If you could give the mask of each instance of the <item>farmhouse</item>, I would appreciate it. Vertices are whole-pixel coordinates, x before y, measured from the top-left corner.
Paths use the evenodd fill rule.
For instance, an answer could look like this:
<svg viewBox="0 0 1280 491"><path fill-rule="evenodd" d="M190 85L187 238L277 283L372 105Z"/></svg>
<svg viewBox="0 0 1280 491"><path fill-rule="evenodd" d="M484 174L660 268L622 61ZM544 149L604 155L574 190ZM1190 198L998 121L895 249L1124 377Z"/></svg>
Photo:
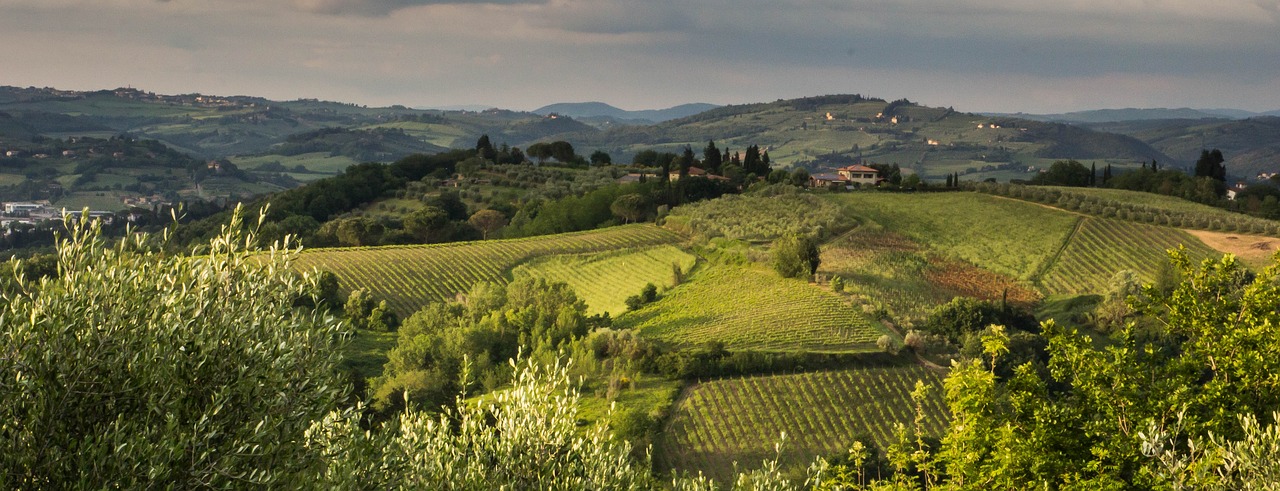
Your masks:
<svg viewBox="0 0 1280 491"><path fill-rule="evenodd" d="M876 185L880 181L877 169L862 165L854 165L837 169L837 173L848 182L864 185Z"/></svg>
<svg viewBox="0 0 1280 491"><path fill-rule="evenodd" d="M706 177L707 173L704 169L697 167L690 167L688 170L688 176L695 176ZM672 170L668 176L669 181L677 181L680 177L680 172L677 170Z"/></svg>
<svg viewBox="0 0 1280 491"><path fill-rule="evenodd" d="M848 185L849 181L840 175L827 173L818 173L810 176L810 186L814 188L829 188L833 186L838 186L842 188Z"/></svg>

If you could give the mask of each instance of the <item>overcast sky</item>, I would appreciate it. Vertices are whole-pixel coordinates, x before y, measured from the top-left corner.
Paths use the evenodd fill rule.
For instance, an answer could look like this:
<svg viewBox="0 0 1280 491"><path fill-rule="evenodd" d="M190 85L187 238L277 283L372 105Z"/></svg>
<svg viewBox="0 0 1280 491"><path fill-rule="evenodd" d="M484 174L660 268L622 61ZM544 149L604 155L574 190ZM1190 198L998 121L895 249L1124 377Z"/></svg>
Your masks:
<svg viewBox="0 0 1280 491"><path fill-rule="evenodd" d="M478 104L525 110L556 102L604 101L626 109L661 108L688 102L735 104L823 94L854 93L972 111L1049 112L1128 107L1225 107L1259 111L1280 109L1280 0L497 0L488 2L429 0L0 0L0 84L88 90L128 86L156 92L262 96L274 99L316 98L371 105L433 106Z"/></svg>

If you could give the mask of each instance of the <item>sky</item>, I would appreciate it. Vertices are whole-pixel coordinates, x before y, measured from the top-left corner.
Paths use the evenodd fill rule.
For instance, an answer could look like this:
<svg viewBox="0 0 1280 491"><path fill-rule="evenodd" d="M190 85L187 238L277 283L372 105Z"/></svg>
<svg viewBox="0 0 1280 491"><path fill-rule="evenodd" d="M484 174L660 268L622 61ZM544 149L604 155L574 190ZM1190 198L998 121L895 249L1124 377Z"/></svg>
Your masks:
<svg viewBox="0 0 1280 491"><path fill-rule="evenodd" d="M1232 108L1259 111L1280 110L1280 0L273 0L0 0L0 85L90 90L130 87L166 94L254 95L279 100L314 98L377 106L399 104L418 108L473 104L528 111L550 103L600 101L626 109L658 109L691 102L739 104L826 94L856 93L888 100L903 98L931 106L951 106L960 111L1050 113L1103 108L1150 107Z"/></svg>

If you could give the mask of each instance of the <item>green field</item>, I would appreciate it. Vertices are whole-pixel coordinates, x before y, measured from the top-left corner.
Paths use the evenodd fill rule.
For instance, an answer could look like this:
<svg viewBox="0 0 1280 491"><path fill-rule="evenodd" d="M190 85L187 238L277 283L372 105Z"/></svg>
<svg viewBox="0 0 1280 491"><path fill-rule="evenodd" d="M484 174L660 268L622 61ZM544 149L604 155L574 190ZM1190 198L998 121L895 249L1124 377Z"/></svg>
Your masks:
<svg viewBox="0 0 1280 491"><path fill-rule="evenodd" d="M1106 293L1112 277L1121 270L1132 270L1145 284L1154 281L1161 264L1168 261L1167 250L1184 245L1194 260L1217 255L1217 253L1197 239L1177 229L1123 221L1090 217L1084 218L1079 229L1073 236L1058 258L1039 282L1047 294L1054 295L1063 294Z"/></svg>
<svg viewBox="0 0 1280 491"><path fill-rule="evenodd" d="M712 341L721 341L730 349L749 349L775 351L796 351L838 352L875 350L875 340L886 332L879 326L870 324L861 311L850 306L843 298L804 281L780 278L773 271L722 265L711 265L696 274L685 283L665 293L660 300L617 319L616 327L637 329L642 335L679 346L693 346Z"/></svg>
<svg viewBox="0 0 1280 491"><path fill-rule="evenodd" d="M296 166L300 165L317 174L290 174L304 181L327 177L327 174L337 174L343 172L348 167L359 162L347 156L332 156L327 152L318 152L291 156L271 155L231 158L232 163L246 170L255 170L264 164L277 163L292 171ZM310 179L302 179L298 176L311 176Z"/></svg>
<svg viewBox="0 0 1280 491"><path fill-rule="evenodd" d="M855 439L884 448L895 440L893 432L896 424L912 425L916 414L915 405L910 395L918 380L933 388L923 405L926 431L939 436L947 418L939 375L917 365L902 366L859 368L804 373L715 380L690 386L679 401L662 439L655 450L657 466L661 469L707 473L721 481L732 475L734 461L745 468L757 467L762 459L775 457L774 447L783 431L787 434L780 461L791 468L807 466L815 456L837 456L846 453Z"/></svg>
<svg viewBox="0 0 1280 491"><path fill-rule="evenodd" d="M853 192L833 196L859 216L875 222L894 232L904 235L938 253L1020 280L1029 280L1042 270L1070 233L1079 217L1071 214L1037 205L968 192L932 193L904 193Z"/></svg>
<svg viewBox="0 0 1280 491"><path fill-rule="evenodd" d="M431 302L451 299L458 294L469 291L474 284L481 281L505 282L508 271L523 261L542 256L594 252L675 243L683 239L678 234L650 225L631 225L591 231L520 239L484 241L434 245L356 248L308 249L301 254L295 264L299 269L319 268L333 272L339 277L341 290L345 293L357 288L364 288L372 292L376 298L385 299L395 312L404 318Z"/></svg>
<svg viewBox="0 0 1280 491"><path fill-rule="evenodd" d="M580 299L585 301L591 314L607 313L615 317L627 311L625 298L638 294L646 284L651 283L662 289L673 286L673 264L678 266L681 272L687 272L695 265L696 257L674 246L668 245L642 249L632 249L585 255L559 255L535 259L512 270L513 279L536 277L569 284Z"/></svg>

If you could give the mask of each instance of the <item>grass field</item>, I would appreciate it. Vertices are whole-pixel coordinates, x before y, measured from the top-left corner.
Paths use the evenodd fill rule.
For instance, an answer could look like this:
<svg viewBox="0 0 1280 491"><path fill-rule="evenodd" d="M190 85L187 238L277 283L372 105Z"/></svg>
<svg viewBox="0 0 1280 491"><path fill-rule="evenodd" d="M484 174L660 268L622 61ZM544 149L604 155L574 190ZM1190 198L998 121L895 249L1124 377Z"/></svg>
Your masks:
<svg viewBox="0 0 1280 491"><path fill-rule="evenodd" d="M1193 259L1201 259L1217 253L1197 239L1180 230L1125 221L1089 217L1083 219L1081 226L1040 281L1042 287L1049 295L1072 295L1090 293L1106 293L1111 278L1120 270L1132 270L1145 283L1153 282L1162 264L1168 261L1167 250L1183 245Z"/></svg>
<svg viewBox="0 0 1280 491"><path fill-rule="evenodd" d="M269 155L231 158L232 163L246 170L254 170L265 164L272 163L277 163L292 171L298 164L313 172L324 174L337 174L342 172L351 165L358 164L356 160L346 156L332 156L327 152L321 152L296 155L295 156ZM313 175L312 180L322 177L328 177L321 175Z"/></svg>
<svg viewBox="0 0 1280 491"><path fill-rule="evenodd" d="M855 439L885 447L895 440L893 432L896 424L912 425L917 409L910 395L918 380L933 388L922 405L927 431L939 436L947 418L941 387L941 376L916 365L859 368L791 374L715 380L691 386L680 399L662 438L655 447L656 466L661 470L702 471L722 482L732 474L734 461L746 468L757 467L762 459L775 457L774 447L783 431L787 434L781 457L782 463L793 469L806 466L818 455L833 456L844 454Z"/></svg>
<svg viewBox="0 0 1280 491"><path fill-rule="evenodd" d="M528 277L540 277L548 280L568 283L581 299L585 301L591 314L609 313L613 318L627 311L625 298L638 294L646 284L651 283L662 289L673 286L673 264L678 266L681 272L687 272L695 265L696 257L674 246L667 245L642 249L631 249L584 255L562 255L539 258L520 265L512 270L513 279Z"/></svg>
<svg viewBox="0 0 1280 491"><path fill-rule="evenodd" d="M882 225L889 230L903 235L939 254L966 262L1020 280L1028 280L1042 270L1070 233L1079 217L1068 213L1036 205L974 193L961 192L943 193L899 193L855 192L832 196L850 207L853 213Z"/></svg>
<svg viewBox="0 0 1280 491"><path fill-rule="evenodd" d="M636 329L644 336L679 346L695 346L711 341L721 341L730 349L750 349L776 351L793 351L842 352L875 350L875 340L887 331L869 322L859 310L849 306L843 298L811 284L799 280L779 278L773 271L723 265L711 265L700 270L684 284L665 293L660 300L617 319L614 326Z"/></svg>
<svg viewBox="0 0 1280 491"><path fill-rule="evenodd" d="M322 268L338 275L341 290L345 293L357 288L364 288L372 292L376 298L385 299L395 312L403 318L430 302L453 298L456 294L468 291L478 281L506 282L506 272L522 262L540 256L606 251L674 243L683 240L681 236L653 225L632 225L591 231L511 240L482 241L436 245L359 248L310 249L301 254L295 264L299 269Z"/></svg>

